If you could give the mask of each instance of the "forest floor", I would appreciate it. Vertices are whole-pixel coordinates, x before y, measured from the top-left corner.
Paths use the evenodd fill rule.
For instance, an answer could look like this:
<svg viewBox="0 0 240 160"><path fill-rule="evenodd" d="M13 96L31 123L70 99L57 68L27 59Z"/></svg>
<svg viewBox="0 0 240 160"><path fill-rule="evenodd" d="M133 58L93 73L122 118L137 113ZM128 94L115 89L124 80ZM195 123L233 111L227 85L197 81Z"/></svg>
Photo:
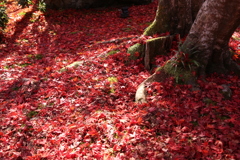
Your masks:
<svg viewBox="0 0 240 160"><path fill-rule="evenodd" d="M130 17L124 19L120 18L118 8L111 7L107 8L83 10L64 10L54 11L50 10L44 13L34 10L32 6L28 8L22 8L18 6L14 2L9 0L7 10L10 20L5 33L5 43L0 44L0 159L19 159L35 160L51 159L55 160L62 159L120 159L167 159L181 160L186 159L240 159L240 82L239 77L232 75L221 75L213 74L206 78L206 82L199 81L201 91L192 92L189 85L175 85L174 80L170 79L164 83L156 83L148 87L148 103L138 104L134 102L135 93L138 85L151 74L145 70L140 60L136 61L128 61L127 48L136 43L146 27L154 20L157 5L157 1L147 5L129 7ZM235 51L233 58L239 62L240 58L240 31L236 31L229 44ZM226 99L221 92L223 83L230 86L232 93L231 99ZM157 65L161 65L172 56L173 51L166 55L159 56L156 60Z"/></svg>

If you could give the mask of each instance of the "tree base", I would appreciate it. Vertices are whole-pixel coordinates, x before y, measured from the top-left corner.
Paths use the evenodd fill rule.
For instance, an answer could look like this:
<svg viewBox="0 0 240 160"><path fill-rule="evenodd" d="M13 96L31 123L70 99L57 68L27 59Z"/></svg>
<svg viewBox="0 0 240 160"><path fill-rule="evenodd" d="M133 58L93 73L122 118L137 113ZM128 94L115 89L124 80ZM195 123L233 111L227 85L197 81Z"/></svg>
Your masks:
<svg viewBox="0 0 240 160"><path fill-rule="evenodd" d="M146 103L147 101L146 99L147 95L146 86L154 82L163 82L167 80L168 78L173 77L175 78L177 85L180 81L183 83L192 85L192 89L193 91L198 90L200 90L199 86L197 83L197 76L193 74L190 70L186 69L184 69L180 66L181 67L174 68L172 65L173 60L174 62L174 58L170 59L172 60L167 61L165 65L157 69L157 71L140 84L137 89L135 96L135 102L140 103ZM234 72L235 74L239 76L240 74L240 66L231 59L228 59L224 62L227 63L227 69L225 68L224 70L229 72L229 69L231 69L230 71ZM226 94L223 87L222 94L225 96L223 97L227 97L223 94ZM205 73L204 71L204 76L202 76L203 80L205 80L206 71ZM221 73L222 70L216 69L219 71L221 71L217 73ZM228 98L230 97L232 96L228 96ZM230 91L226 92L229 93L229 92ZM226 91L226 86L225 89Z"/></svg>
<svg viewBox="0 0 240 160"><path fill-rule="evenodd" d="M163 36L161 37L153 38L146 41L146 43L142 44L138 43L132 46L128 49L128 53L130 53L130 60L134 60L142 58L144 63L145 69L150 70L152 69L152 64L155 60L155 57L158 55L165 55L168 53L172 46L172 42L175 36Z"/></svg>

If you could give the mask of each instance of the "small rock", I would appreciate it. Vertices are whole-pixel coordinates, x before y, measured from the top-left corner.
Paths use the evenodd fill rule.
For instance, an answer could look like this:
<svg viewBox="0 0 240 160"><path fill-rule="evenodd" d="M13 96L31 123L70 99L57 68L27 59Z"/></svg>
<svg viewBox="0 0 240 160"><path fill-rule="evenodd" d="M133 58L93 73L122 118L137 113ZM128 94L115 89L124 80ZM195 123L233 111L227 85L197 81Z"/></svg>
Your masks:
<svg viewBox="0 0 240 160"><path fill-rule="evenodd" d="M220 91L223 95L225 99L230 99L232 96L232 92L229 86L229 85L224 84L220 85L224 88Z"/></svg>

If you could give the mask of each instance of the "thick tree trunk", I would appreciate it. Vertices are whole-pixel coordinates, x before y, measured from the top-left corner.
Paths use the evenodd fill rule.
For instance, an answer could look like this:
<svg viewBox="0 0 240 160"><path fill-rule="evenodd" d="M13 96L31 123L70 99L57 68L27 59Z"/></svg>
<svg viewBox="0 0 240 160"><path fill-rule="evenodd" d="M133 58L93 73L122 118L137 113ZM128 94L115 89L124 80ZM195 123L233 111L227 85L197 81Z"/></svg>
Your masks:
<svg viewBox="0 0 240 160"><path fill-rule="evenodd" d="M156 14L155 19L149 27L148 26L143 34L143 35L147 36L151 36L155 34L159 34L163 33L170 32L170 35L179 34L183 37L184 36L186 36L190 29L195 19L196 15L200 8L202 4L205 0L159 0L158 6ZM134 57L135 53L136 52L140 53L138 58L152 57L153 58L148 61L150 62L154 60L154 58L152 55L156 55L156 53L149 53L149 49L147 51L146 48L147 48L145 44L136 44L136 45L129 48L128 51L132 56L130 57ZM155 46L155 48L151 49L150 50L151 51L160 50L164 51L168 48L158 48L161 46ZM172 41L168 41L169 44L164 45L166 46L171 46ZM145 66L149 66L149 64L145 63L147 61L144 61ZM146 67L146 69L150 69L150 67ZM159 53L162 54L164 53Z"/></svg>
<svg viewBox="0 0 240 160"><path fill-rule="evenodd" d="M185 82L194 86L197 85L196 80L197 76L201 76L205 77L206 73L211 72L215 72L226 73L229 71L234 71L238 75L240 75L240 66L231 60L231 55L229 51L228 44L229 40L236 29L240 23L240 0L223 0L219 1L213 0L206 0L203 4L198 14L184 43L181 47L178 53L161 67L157 72L147 79L141 84L139 86L135 97L137 102L146 102L146 97L145 86L147 82L161 81L165 79L170 76L175 77L176 80L181 79L185 81Z"/></svg>
<svg viewBox="0 0 240 160"><path fill-rule="evenodd" d="M230 70L240 75L239 65L238 65L232 61L230 52L229 51L228 43L233 33L240 24L240 0L223 0L219 1L213 0L207 0L203 5L191 29L187 38L182 47L182 51L189 54L189 58L198 62L200 66L195 70L200 74L198 75L204 76L206 72L216 72L225 73Z"/></svg>
<svg viewBox="0 0 240 160"><path fill-rule="evenodd" d="M200 8L204 0L159 0L158 7L156 14L155 20L153 22L146 30L143 34L146 35L151 36L155 34L165 33L166 32L170 32L170 34L175 34L177 33L181 35L181 36L185 36L189 31L192 24L196 16L196 15Z"/></svg>

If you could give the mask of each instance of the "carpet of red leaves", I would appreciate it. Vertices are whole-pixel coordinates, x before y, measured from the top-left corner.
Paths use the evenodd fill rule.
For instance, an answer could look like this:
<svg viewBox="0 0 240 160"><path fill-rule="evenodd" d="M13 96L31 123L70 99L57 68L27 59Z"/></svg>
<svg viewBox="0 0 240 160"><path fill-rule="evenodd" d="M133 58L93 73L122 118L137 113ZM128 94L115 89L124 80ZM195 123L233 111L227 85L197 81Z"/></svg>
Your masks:
<svg viewBox="0 0 240 160"><path fill-rule="evenodd" d="M240 81L238 77L233 75L220 75L214 74L208 77L206 82L199 81L202 91L190 92L190 85L174 85L172 78L164 83L155 83L148 88L148 103L142 104L134 104L134 96L137 87L149 74L139 61L125 63L128 56L126 49L134 43L134 37L140 36L144 30L154 18L157 4L156 0L149 5L139 6L133 6L129 8L131 17L124 19L118 18L118 8L114 7L101 9L48 11L44 14L31 8L22 9L9 0L8 4L8 13L11 18L5 34L5 43L0 46L0 159L25 159L29 160L58 159L144 159L172 159L176 160L189 159L240 159L240 89L239 91ZM239 62L239 32L236 32L231 40L230 45L237 54L232 57ZM231 99L225 99L221 93L222 84L229 84L233 94ZM82 61L77 68L69 68L63 71L59 70L75 61ZM158 63L162 63L172 55L167 55L158 58ZM113 41L119 38L123 41Z"/></svg>

